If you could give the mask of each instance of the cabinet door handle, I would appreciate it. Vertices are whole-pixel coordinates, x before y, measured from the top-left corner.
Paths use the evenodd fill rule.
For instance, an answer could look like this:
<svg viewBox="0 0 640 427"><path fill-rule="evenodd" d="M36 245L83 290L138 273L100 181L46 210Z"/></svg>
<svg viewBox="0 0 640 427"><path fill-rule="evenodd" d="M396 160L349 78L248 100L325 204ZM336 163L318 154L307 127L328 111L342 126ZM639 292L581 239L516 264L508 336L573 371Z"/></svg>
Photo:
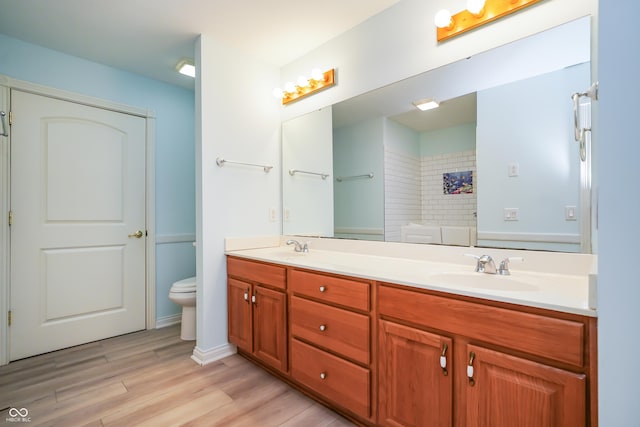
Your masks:
<svg viewBox="0 0 640 427"><path fill-rule="evenodd" d="M248 287L245 291L243 296L245 301L249 302L249 296L250 290Z"/></svg>
<svg viewBox="0 0 640 427"><path fill-rule="evenodd" d="M0 133L0 136L4 136L7 137L9 136L8 131L8 129L5 118L6 113L4 111L0 111L0 121L2 125L2 133Z"/></svg>
<svg viewBox="0 0 640 427"><path fill-rule="evenodd" d="M325 286L320 286L319 289L320 292L325 292L326 290Z"/></svg>
<svg viewBox="0 0 640 427"><path fill-rule="evenodd" d="M325 372L322 372L320 373L320 377L323 381L326 377L326 373Z"/></svg>
<svg viewBox="0 0 640 427"><path fill-rule="evenodd" d="M321 324L319 328L321 332L322 331L325 331L326 329L326 325L322 324Z"/></svg>
<svg viewBox="0 0 640 427"><path fill-rule="evenodd" d="M254 292L251 298L251 302L255 304L257 304L257 290L254 290Z"/></svg>
<svg viewBox="0 0 640 427"><path fill-rule="evenodd" d="M470 386L474 386L475 385L474 374L474 370L473 363L476 356L474 352L471 352L469 362L467 368L467 375L469 382Z"/></svg>
<svg viewBox="0 0 640 427"><path fill-rule="evenodd" d="M448 349L448 345L449 344L445 343L443 345L441 354L440 359L440 366L442 369L444 376L448 376L446 353Z"/></svg>

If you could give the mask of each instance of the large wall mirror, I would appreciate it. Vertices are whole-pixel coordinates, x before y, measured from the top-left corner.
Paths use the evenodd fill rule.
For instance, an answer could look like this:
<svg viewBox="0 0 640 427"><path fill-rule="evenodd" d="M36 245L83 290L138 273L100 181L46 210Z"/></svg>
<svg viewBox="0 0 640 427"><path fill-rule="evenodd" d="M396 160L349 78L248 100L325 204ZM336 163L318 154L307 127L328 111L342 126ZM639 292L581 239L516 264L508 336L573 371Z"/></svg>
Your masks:
<svg viewBox="0 0 640 427"><path fill-rule="evenodd" d="M591 218L591 173L590 132L587 136L587 159L581 160L579 144L574 140L574 107L571 96L574 92L583 92L591 86L590 45L590 18L586 17L370 92L283 123L283 233L288 234L312 234L332 237L432 244L444 244L592 253L595 239ZM419 111L414 103L429 97L440 102L439 109ZM579 106L584 127L590 127L590 101L587 97ZM304 170L330 175L326 178L312 174L296 177L289 172L297 167L293 163L304 165Z"/></svg>

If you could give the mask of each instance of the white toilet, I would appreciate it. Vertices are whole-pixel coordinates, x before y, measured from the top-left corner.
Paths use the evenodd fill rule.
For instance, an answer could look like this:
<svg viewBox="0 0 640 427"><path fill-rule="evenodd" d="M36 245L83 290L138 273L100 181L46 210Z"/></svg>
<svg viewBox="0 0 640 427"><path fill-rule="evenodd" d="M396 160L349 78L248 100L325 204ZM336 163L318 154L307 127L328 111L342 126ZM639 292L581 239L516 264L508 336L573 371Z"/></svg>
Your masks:
<svg viewBox="0 0 640 427"><path fill-rule="evenodd" d="M196 277L191 277L173 283L169 293L169 299L173 302L182 306L181 335L182 340L196 340Z"/></svg>

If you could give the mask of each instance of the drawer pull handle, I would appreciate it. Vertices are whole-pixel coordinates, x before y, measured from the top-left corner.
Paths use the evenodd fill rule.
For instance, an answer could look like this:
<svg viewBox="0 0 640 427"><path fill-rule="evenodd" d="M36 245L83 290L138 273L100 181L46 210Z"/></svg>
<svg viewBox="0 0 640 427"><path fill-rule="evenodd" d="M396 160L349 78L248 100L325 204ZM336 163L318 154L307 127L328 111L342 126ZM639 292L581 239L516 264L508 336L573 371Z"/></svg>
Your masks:
<svg viewBox="0 0 640 427"><path fill-rule="evenodd" d="M325 286L320 286L319 289L320 292L325 292L326 289Z"/></svg>
<svg viewBox="0 0 640 427"><path fill-rule="evenodd" d="M320 330L321 331L325 331L326 329L326 325L322 324L322 326L321 324L319 328Z"/></svg>
<svg viewBox="0 0 640 427"><path fill-rule="evenodd" d="M326 377L326 373L325 372L322 372L320 373L320 377L323 381Z"/></svg>
<svg viewBox="0 0 640 427"><path fill-rule="evenodd" d="M448 376L446 353L448 349L448 344L444 342L440 358L440 365L443 371L444 376Z"/></svg>
<svg viewBox="0 0 640 427"><path fill-rule="evenodd" d="M470 386L474 386L475 385L474 374L474 369L473 364L475 357L476 356L474 352L470 352L470 359L467 368L467 374Z"/></svg>

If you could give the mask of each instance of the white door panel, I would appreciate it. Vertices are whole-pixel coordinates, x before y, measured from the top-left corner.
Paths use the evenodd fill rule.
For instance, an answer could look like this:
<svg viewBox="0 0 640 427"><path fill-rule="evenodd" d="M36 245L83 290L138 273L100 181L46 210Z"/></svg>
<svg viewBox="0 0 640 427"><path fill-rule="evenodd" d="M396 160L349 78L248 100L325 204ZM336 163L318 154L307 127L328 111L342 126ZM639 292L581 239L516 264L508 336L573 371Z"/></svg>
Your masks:
<svg viewBox="0 0 640 427"><path fill-rule="evenodd" d="M11 296L12 324L10 328L10 359L13 360L145 328L145 238L130 237L138 230L145 230L145 120L139 117L13 90L11 96L13 114L11 158L11 209L14 215L11 230Z"/></svg>
<svg viewBox="0 0 640 427"><path fill-rule="evenodd" d="M127 138L125 133L101 123L89 122L69 122L68 120L52 119L45 121L47 138L44 149L46 154L46 173L43 177L47 200L47 221L123 221L123 187L126 171L121 170L126 160L123 156ZM92 135L92 140L86 140L83 135ZM68 191L71 187L75 191Z"/></svg>

